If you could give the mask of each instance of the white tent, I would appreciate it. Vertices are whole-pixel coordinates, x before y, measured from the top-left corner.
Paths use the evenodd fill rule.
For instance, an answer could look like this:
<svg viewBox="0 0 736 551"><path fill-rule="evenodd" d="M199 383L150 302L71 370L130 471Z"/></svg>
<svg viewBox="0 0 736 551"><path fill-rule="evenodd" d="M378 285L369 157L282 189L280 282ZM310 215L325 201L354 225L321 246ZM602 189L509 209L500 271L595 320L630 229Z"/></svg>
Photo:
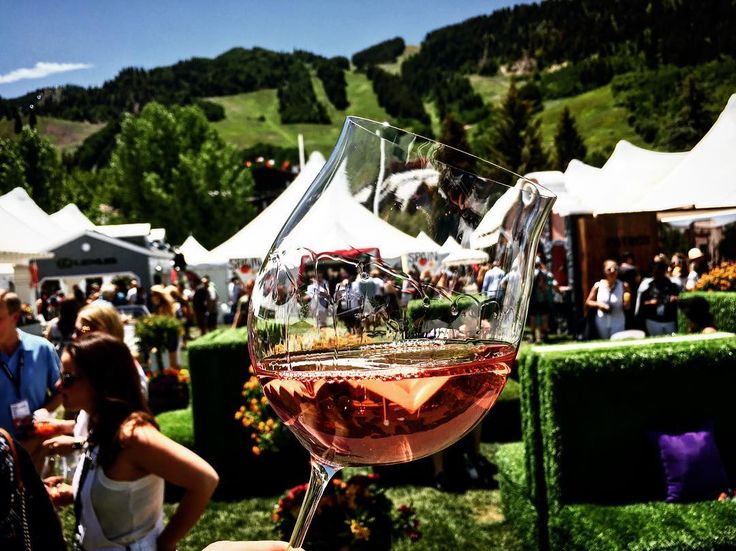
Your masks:
<svg viewBox="0 0 736 551"><path fill-rule="evenodd" d="M444 266L452 266L476 264L481 264L489 260L489 255L483 251L472 249L466 249L462 248L451 253L441 261Z"/></svg>
<svg viewBox="0 0 736 551"><path fill-rule="evenodd" d="M441 254L447 254L464 249L452 236L448 236L448 237L442 245L438 251Z"/></svg>
<svg viewBox="0 0 736 551"><path fill-rule="evenodd" d="M202 245L190 234L185 241L178 248L183 255L188 265L219 264L225 264L228 260L216 257Z"/></svg>
<svg viewBox="0 0 736 551"><path fill-rule="evenodd" d="M397 258L405 254L417 251L420 247L415 238L404 233L375 215L356 201L350 193L343 163L337 170L330 185L315 202L297 226L298 231L287 236L283 246L288 249L301 248L310 250L316 253L340 250L357 249L361 250L374 248L378 249L383 258Z"/></svg>
<svg viewBox="0 0 736 551"><path fill-rule="evenodd" d="M40 208L23 188L17 187L0 197L0 206L15 217L23 221L23 227L31 227L35 234L39 234L45 238L45 242L35 246L34 250L49 250L48 244L61 242L66 236L76 233L76 229L66 228L51 219L47 213ZM16 231L13 237L20 245L27 241L23 231ZM41 249L37 249L40 245Z"/></svg>
<svg viewBox="0 0 736 551"><path fill-rule="evenodd" d="M424 231L420 231L420 233L416 237L416 241L421 249L419 249L415 252L436 252L440 249L440 245L430 238Z"/></svg>
<svg viewBox="0 0 736 551"><path fill-rule="evenodd" d="M74 203L70 203L58 211L50 215L51 220L57 224L73 232L85 230L94 230L95 226L79 209Z"/></svg>
<svg viewBox="0 0 736 551"><path fill-rule="evenodd" d="M736 207L736 94L732 94L725 108L709 131L687 155L680 164L659 181L642 199L632 206L637 210L663 210L675 208L693 208L698 209L713 208Z"/></svg>
<svg viewBox="0 0 736 551"><path fill-rule="evenodd" d="M541 171L527 174L526 178L533 180L551 192L556 196L556 200L553 206L553 212L561 216L567 216L573 214L588 214L592 213L592 209L588 206L584 205L581 199L567 190L565 174L560 171ZM584 167L593 168L587 165Z"/></svg>
<svg viewBox="0 0 736 551"><path fill-rule="evenodd" d="M313 152L303 169L285 191L247 225L223 243L212 249L211 254L215 257L229 260L238 259L264 259L272 244L288 217L295 208L325 163L324 157L318 152Z"/></svg>
<svg viewBox="0 0 736 551"><path fill-rule="evenodd" d="M608 161L599 169L585 164L577 160L571 161L565 173L565 187L568 193L595 214L630 212L634 212L633 206L666 175L682 162L687 153L667 153L652 151L638 147L624 140L620 140Z"/></svg>

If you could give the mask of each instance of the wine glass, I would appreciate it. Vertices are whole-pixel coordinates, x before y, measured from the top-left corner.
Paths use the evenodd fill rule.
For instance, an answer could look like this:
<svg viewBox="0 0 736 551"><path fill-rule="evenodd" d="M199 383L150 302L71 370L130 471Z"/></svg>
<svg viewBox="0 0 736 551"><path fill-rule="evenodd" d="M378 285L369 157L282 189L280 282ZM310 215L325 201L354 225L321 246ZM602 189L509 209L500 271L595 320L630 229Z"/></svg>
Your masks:
<svg viewBox="0 0 736 551"><path fill-rule="evenodd" d="M249 350L253 366L271 406L311 455L312 470L308 489L289 545L300 547L324 489L335 472L346 466L397 464L425 457L453 444L480 422L503 389L523 333L539 237L555 198L546 189L512 172L451 147L383 123L348 116L332 154L282 228L256 277L249 316ZM473 264L485 263L504 273L496 289L484 295L474 284ZM440 245L456 249L445 256Z"/></svg>

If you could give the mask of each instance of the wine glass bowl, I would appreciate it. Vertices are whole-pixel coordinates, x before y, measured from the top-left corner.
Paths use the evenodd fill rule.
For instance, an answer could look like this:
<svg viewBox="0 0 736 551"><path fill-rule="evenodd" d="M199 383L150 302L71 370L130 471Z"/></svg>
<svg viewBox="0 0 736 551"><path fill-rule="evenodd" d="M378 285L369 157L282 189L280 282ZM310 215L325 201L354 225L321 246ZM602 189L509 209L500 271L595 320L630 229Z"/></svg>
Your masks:
<svg viewBox="0 0 736 551"><path fill-rule="evenodd" d="M439 451L468 433L493 405L504 386L523 333L539 237L555 197L535 183L498 166L438 142L371 120L348 117L332 154L282 228L256 277L249 314L249 350L255 371L272 408L313 456L313 479L291 545L301 545L314 503L332 472L344 466L389 464L414 460ZM487 260L497 278L494 290L477 288L471 264ZM416 238L423 231L433 242Z"/></svg>

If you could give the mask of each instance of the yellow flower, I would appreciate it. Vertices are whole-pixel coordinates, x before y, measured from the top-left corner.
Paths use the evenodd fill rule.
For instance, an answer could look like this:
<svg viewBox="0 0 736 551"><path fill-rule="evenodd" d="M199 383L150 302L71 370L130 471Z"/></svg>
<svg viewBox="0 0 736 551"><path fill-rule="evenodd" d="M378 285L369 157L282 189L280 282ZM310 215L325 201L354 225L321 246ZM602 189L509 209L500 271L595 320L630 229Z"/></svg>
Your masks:
<svg viewBox="0 0 736 551"><path fill-rule="evenodd" d="M368 541L370 537L370 529L364 526L356 519L351 520L350 528L351 532L357 540L363 540Z"/></svg>

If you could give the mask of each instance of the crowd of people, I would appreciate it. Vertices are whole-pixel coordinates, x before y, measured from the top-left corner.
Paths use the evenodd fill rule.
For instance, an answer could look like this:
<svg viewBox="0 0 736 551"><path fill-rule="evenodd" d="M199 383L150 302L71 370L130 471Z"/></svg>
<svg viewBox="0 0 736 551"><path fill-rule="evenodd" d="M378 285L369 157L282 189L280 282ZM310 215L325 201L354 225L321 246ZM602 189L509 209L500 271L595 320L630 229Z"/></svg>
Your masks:
<svg viewBox="0 0 736 551"><path fill-rule="evenodd" d="M647 277L643 277L642 271L636 266L630 253L624 253L620 266L613 258L603 262L603 278L593 285L585 302L586 315L589 332L588 338L608 339L627 330L641 331L650 336L674 334L677 330L678 309L682 310L691 324L690 330L707 331L715 330L712 319L707 309L707 301L694 297L681 302L678 297L683 290L693 290L707 266L703 252L698 248L691 248L686 256L677 252L669 258L663 254L656 255L652 260Z"/></svg>

